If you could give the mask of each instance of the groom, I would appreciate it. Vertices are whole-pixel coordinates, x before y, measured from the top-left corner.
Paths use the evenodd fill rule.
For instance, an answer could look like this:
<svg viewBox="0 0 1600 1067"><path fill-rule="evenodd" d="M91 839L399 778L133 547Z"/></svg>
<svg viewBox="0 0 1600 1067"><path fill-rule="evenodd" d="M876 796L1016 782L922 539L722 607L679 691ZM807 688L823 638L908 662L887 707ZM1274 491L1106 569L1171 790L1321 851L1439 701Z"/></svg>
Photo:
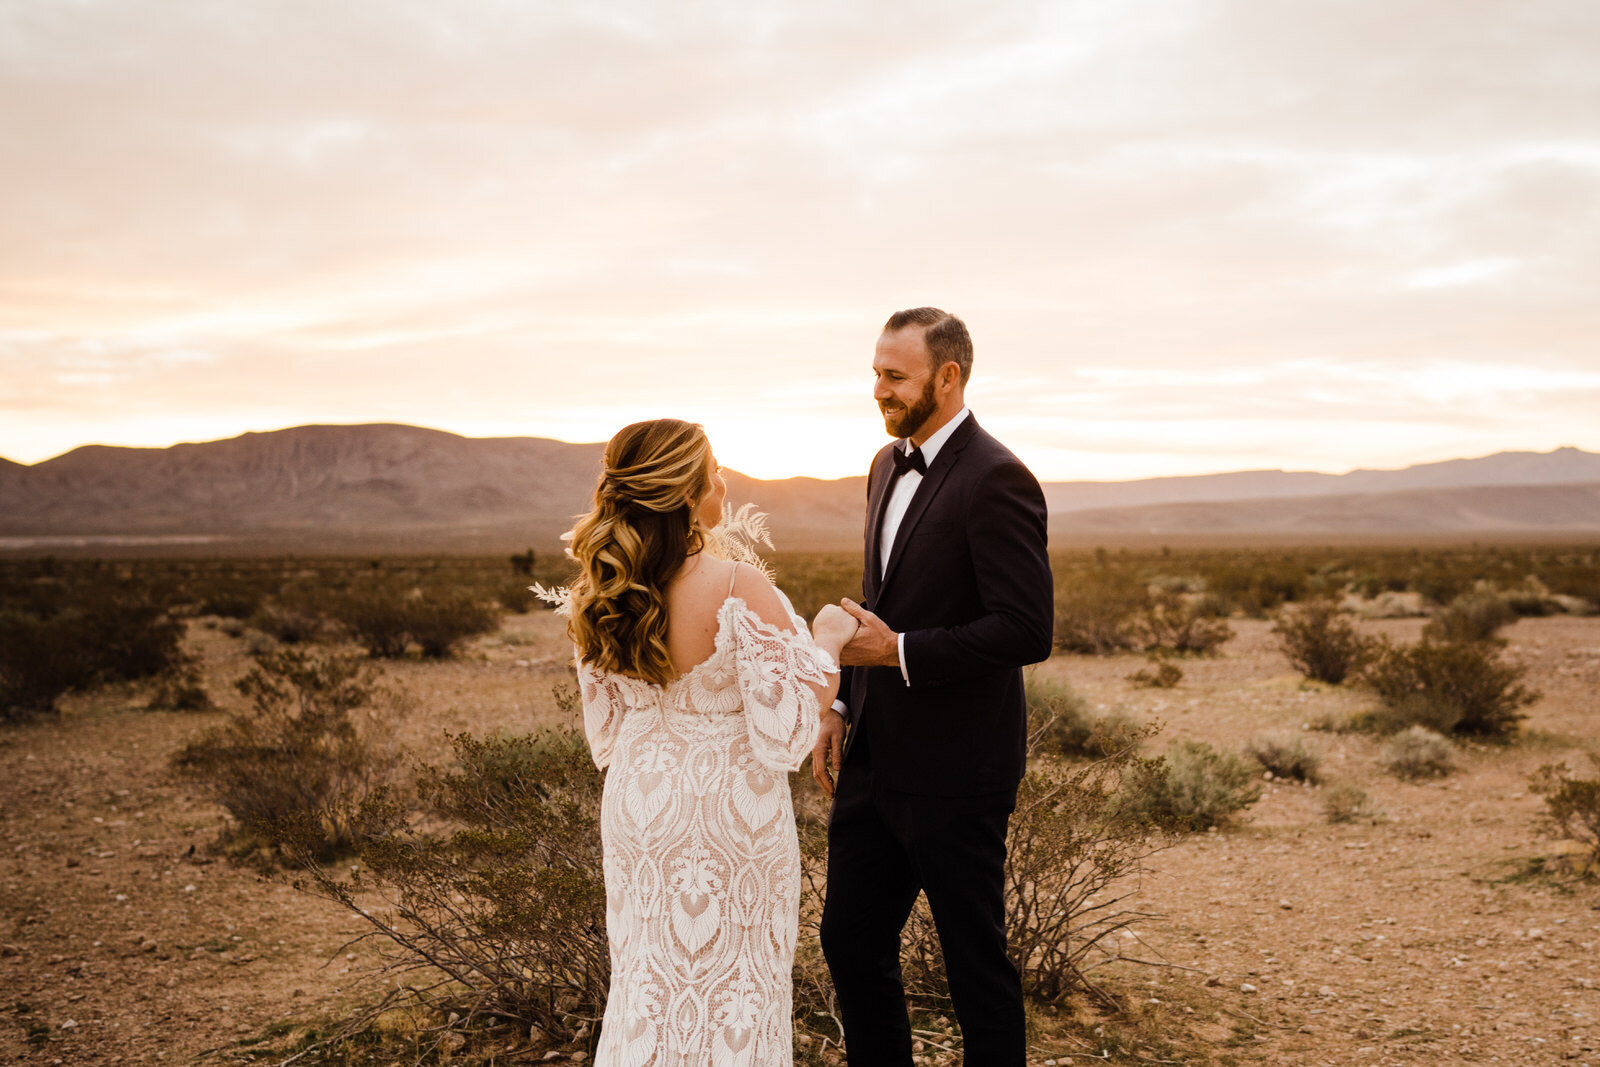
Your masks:
<svg viewBox="0 0 1600 1067"><path fill-rule="evenodd" d="M938 932L968 1065L1023 1067L1024 1013L1019 975L1007 956L1003 884L1006 829L1024 767L1026 711L1021 667L1047 658L1052 647L1053 585L1046 549L1046 504L1038 482L1020 461L978 425L963 401L972 361L972 342L961 319L932 307L893 314L876 344L874 396L894 441L879 452L869 468L863 603L842 602L862 624L840 658L847 667L834 711L827 711L813 757L813 774L833 799L829 830L829 874L820 935L843 1015L847 1056L852 1067L910 1067L912 1042L899 965L900 936L919 891L926 894Z"/></svg>

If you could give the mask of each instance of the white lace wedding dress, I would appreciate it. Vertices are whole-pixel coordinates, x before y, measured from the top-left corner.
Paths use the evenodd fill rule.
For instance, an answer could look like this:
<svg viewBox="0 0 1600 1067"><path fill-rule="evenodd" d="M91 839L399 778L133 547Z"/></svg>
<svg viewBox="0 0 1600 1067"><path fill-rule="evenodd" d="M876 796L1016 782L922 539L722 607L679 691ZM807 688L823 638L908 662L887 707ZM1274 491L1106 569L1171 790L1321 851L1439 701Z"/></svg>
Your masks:
<svg viewBox="0 0 1600 1067"><path fill-rule="evenodd" d="M664 687L578 665L585 725L595 762L607 771L601 819L612 973L596 1067L768 1067L792 1064L791 980L801 886L799 853L787 773L798 769L819 732L818 700L806 683L823 683L836 667L783 598L798 633L784 633L762 622L741 598L730 595L719 608L714 654Z"/></svg>

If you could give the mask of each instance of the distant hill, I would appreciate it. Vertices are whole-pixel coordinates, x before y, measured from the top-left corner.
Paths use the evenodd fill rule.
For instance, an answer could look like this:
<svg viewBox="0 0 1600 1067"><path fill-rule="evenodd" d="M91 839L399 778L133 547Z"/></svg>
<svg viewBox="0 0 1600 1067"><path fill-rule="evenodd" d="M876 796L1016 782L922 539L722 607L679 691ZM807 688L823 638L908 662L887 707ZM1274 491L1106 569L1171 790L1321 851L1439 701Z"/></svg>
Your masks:
<svg viewBox="0 0 1600 1067"><path fill-rule="evenodd" d="M1274 470L1248 471L1196 476L1158 478L1119 482L1057 482L1044 486L1051 513L1172 503L1302 497L1486 486L1538 486L1600 482L1600 455L1566 446L1548 453L1506 452L1473 459L1457 459L1390 470L1360 469L1342 475Z"/></svg>
<svg viewBox="0 0 1600 1067"><path fill-rule="evenodd" d="M31 466L0 459L0 548L41 550L77 537L89 548L110 543L216 545L215 551L499 551L530 545L550 547L591 500L604 446L531 438L474 439L411 425L306 426L160 449L87 446ZM1600 455L1566 447L1549 453L1510 453L1388 470L1361 470L1341 475L1266 470L1181 478L1046 484L1054 536L1107 540L1117 537L1374 536L1600 533ZM760 480L729 472L731 502L754 502L766 512L780 548L858 548L865 502L865 478Z"/></svg>
<svg viewBox="0 0 1600 1067"><path fill-rule="evenodd" d="M1139 507L1093 509L1052 515L1052 533L1070 535L1101 534L1107 536L1132 533L1176 537L1200 535L1314 535L1406 538L1420 535L1537 534L1600 534L1600 482L1583 485L1494 486L1162 504Z"/></svg>

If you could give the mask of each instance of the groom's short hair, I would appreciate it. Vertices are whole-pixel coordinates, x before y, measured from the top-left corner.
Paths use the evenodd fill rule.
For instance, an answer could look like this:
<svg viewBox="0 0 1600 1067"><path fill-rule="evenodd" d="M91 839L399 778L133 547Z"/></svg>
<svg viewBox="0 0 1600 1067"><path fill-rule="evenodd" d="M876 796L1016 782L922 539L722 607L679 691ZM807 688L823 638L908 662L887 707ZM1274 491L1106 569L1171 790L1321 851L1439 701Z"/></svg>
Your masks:
<svg viewBox="0 0 1600 1067"><path fill-rule="evenodd" d="M958 317L935 307L921 307L896 312L887 321L883 333L896 332L908 326L915 325L923 327L925 342L931 358L932 368L935 372L945 363L953 362L958 365L962 384L966 385L970 377L973 355L973 345L965 323Z"/></svg>

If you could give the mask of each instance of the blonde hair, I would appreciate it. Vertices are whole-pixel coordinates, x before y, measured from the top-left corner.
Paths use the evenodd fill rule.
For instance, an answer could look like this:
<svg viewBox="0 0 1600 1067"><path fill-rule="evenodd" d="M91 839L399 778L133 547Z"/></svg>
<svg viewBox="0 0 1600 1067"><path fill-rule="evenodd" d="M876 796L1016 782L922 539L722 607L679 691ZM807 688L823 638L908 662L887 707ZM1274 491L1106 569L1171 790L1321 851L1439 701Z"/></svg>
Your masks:
<svg viewBox="0 0 1600 1067"><path fill-rule="evenodd" d="M663 685L674 676L667 645L667 614L663 589L692 553L701 551L713 539L699 519L697 504L711 488L711 446L701 426L672 418L627 425L608 442L592 510L576 522L569 548L581 571L571 587L569 632L583 661L603 671L621 673Z"/></svg>

